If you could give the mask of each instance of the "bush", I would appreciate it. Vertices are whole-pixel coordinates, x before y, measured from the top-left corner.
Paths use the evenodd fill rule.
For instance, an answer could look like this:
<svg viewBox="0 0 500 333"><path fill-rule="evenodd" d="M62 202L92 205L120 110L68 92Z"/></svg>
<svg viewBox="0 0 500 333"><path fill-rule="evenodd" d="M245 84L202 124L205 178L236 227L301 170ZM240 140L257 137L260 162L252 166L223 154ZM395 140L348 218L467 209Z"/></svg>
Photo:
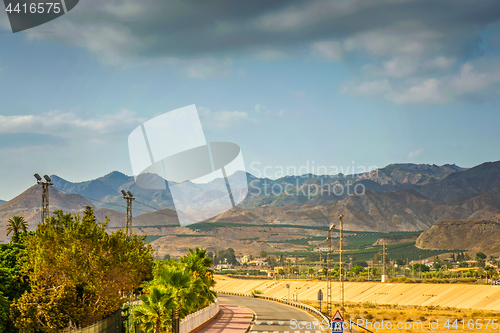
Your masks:
<svg viewBox="0 0 500 333"><path fill-rule="evenodd" d="M252 296L252 297L256 298L258 294L259 295L263 293L259 290L253 290L251 294Z"/></svg>
<svg viewBox="0 0 500 333"><path fill-rule="evenodd" d="M373 318L373 315L369 314L368 313L365 317L365 319L370 320L374 319Z"/></svg>

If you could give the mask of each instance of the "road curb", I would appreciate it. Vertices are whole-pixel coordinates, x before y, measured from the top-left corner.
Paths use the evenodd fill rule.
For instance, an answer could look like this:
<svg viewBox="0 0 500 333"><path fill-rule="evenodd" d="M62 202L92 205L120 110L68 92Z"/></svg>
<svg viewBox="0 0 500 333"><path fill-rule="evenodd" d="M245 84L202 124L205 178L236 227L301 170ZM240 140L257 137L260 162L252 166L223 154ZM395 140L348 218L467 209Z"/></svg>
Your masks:
<svg viewBox="0 0 500 333"><path fill-rule="evenodd" d="M238 296L253 298L258 298L262 299L276 302L286 304L306 311L321 319L321 321L326 320L329 322L329 318L319 311L313 307L299 302L285 300L269 296L261 295L254 295L246 293L240 293L223 291L219 291L215 290L216 293Z"/></svg>

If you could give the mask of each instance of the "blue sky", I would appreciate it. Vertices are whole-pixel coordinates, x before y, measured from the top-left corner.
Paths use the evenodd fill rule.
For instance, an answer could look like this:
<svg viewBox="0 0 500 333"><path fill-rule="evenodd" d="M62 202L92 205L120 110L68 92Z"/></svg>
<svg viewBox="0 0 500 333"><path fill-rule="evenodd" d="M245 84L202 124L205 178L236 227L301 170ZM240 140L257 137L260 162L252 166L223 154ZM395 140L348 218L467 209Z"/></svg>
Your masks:
<svg viewBox="0 0 500 333"><path fill-rule="evenodd" d="M255 173L256 166L302 166L308 164L331 166L380 166L402 162L438 164L454 163L466 167L499 159L500 123L499 103L500 73L499 3L485 0L480 7L466 1L355 1L345 2L257 1L238 9L228 0L210 8L190 1L155 2L134 0L101 2L96 0L83 1L68 14L44 25L12 35L5 12L0 15L0 171L3 176L0 198L8 201L34 183L33 173L56 174L71 181L89 180L117 170L131 175L127 144L128 134L142 122L168 111L192 104L198 107L207 141L229 141L240 145L249 172Z"/></svg>

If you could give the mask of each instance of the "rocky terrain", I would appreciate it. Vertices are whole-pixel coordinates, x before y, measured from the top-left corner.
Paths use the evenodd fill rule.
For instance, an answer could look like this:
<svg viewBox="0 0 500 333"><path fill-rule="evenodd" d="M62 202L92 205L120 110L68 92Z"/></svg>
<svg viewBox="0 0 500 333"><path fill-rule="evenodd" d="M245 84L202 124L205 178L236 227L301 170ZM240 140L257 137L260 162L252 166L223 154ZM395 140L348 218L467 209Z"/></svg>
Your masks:
<svg viewBox="0 0 500 333"><path fill-rule="evenodd" d="M386 245L400 244L412 242L415 242L418 237L418 235L412 235L407 237L402 237L382 238L378 239L373 245L373 246Z"/></svg>
<svg viewBox="0 0 500 333"><path fill-rule="evenodd" d="M452 250L456 249L461 250L482 251L488 254L499 255L500 253L500 222L496 220L447 220L436 222L430 229L422 233L418 238L416 242L416 246L421 249Z"/></svg>

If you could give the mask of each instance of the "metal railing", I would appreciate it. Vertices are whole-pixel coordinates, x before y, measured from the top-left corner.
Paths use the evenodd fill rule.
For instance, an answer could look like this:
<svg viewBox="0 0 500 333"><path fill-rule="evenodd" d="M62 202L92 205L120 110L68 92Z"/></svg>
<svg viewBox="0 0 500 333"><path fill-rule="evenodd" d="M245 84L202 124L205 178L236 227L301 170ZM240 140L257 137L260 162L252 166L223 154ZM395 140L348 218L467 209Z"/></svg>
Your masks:
<svg viewBox="0 0 500 333"><path fill-rule="evenodd" d="M200 310L185 317L180 323L180 333L187 333L192 331L203 325L216 316L219 312L220 307L219 306L219 302L216 298L214 303Z"/></svg>
<svg viewBox="0 0 500 333"><path fill-rule="evenodd" d="M122 310L120 309L115 312L115 313L108 317L103 319L100 321L89 326L75 330L69 332L74 333L121 333L122 325Z"/></svg>

